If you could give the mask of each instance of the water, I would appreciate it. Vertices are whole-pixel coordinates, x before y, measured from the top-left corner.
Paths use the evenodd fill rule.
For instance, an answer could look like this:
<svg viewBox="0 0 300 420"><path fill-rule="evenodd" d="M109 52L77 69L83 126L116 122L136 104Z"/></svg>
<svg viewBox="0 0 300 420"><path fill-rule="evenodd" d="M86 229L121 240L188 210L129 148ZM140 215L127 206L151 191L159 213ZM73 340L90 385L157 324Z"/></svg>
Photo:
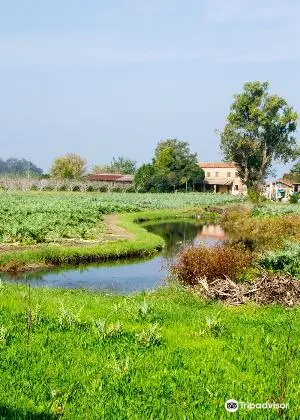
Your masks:
<svg viewBox="0 0 300 420"><path fill-rule="evenodd" d="M202 242L208 246L212 246L217 243L222 242L225 238L225 233L219 225L201 225L197 220L190 219L167 222L163 222L144 226L149 231L158 234L166 241L166 246L159 256L147 260L121 261L109 264L103 264L64 268L17 275L18 276L2 276L3 280L26 284L30 284L34 287L79 288L112 293L125 294L155 288L163 285L168 269L168 264L185 244L196 245Z"/></svg>

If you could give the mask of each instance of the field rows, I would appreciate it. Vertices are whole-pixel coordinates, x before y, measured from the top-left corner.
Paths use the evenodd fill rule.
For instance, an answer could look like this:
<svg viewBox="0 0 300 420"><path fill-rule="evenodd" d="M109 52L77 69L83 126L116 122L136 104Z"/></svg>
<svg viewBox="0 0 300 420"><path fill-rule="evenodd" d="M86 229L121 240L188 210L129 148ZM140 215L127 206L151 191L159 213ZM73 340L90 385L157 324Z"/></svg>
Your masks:
<svg viewBox="0 0 300 420"><path fill-rule="evenodd" d="M103 228L101 221L102 215L117 212L134 212L149 209L173 209L196 206L219 205L240 201L240 199L229 195L220 195L192 193L186 194L144 194L126 193L81 194L72 193L68 194L26 193L2 193L0 197L0 243L14 243L31 244L58 241L62 239L93 239L99 237Z"/></svg>

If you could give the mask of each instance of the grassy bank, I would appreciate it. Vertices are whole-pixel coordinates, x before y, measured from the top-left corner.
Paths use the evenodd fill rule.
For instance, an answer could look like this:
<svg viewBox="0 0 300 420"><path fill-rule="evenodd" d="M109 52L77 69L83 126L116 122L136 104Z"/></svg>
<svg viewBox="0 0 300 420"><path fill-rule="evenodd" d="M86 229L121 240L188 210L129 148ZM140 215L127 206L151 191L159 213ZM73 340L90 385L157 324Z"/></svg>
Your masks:
<svg viewBox="0 0 300 420"><path fill-rule="evenodd" d="M118 225L131 234L133 238L101 243L93 245L64 246L59 244L55 245L44 245L22 250L22 248L12 251L2 252L0 255L0 271L22 271L34 268L43 267L47 267L72 264L76 265L84 263L98 262L118 259L149 256L154 254L161 250L164 245L164 240L159 236L148 232L137 222L147 222L173 218L191 217L195 215L196 209L185 209L181 210L165 210L141 212L136 213L120 214ZM214 213L204 214L204 221L215 220L216 216Z"/></svg>
<svg viewBox="0 0 300 420"><path fill-rule="evenodd" d="M24 286L3 285L0 289L0 348L1 354L0 419L103 419L107 420L176 419L203 419L210 420L231 418L232 414L225 411L224 404L227 399L234 398L239 401L261 403L268 401L290 404L288 409L281 412L281 418L292 420L300 417L299 361L300 351L298 336L300 325L300 308L287 310L279 306L260 307L254 306L228 307L200 300L197 296L172 286L150 293L127 297L103 295L71 290L29 289ZM241 410L237 413L239 419L277 419L280 413L276 410Z"/></svg>

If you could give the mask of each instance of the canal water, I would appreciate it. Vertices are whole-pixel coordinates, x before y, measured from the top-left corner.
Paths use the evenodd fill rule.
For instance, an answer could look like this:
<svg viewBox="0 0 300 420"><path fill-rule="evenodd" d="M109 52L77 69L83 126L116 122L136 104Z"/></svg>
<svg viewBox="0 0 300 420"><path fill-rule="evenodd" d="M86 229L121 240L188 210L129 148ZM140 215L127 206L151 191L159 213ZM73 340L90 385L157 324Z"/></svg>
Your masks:
<svg viewBox="0 0 300 420"><path fill-rule="evenodd" d="M161 236L165 240L166 245L161 254L153 258L145 260L133 260L121 261L108 264L88 265L48 270L11 276L6 275L0 277L5 281L29 284L33 287L80 288L111 293L126 294L156 288L163 285L168 272L168 265L180 250L183 246L190 245L196 246L202 243L209 247L222 242L225 238L225 233L219 225L207 224L209 225L201 225L196 219L184 219L179 221L163 222L149 225L145 225L145 229Z"/></svg>

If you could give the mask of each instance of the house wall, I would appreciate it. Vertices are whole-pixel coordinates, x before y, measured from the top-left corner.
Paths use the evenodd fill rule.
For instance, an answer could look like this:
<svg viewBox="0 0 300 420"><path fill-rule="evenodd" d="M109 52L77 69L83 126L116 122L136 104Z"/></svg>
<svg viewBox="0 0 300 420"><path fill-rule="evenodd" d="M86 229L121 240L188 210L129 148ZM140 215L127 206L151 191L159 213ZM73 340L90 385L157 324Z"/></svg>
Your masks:
<svg viewBox="0 0 300 420"><path fill-rule="evenodd" d="M211 168L202 168L205 173L205 181L208 181L209 186L218 185L219 192L229 192L235 195L244 194L246 193L246 186L244 186L240 178L237 174L237 168L232 168L216 167L218 166ZM223 185L225 180L227 185ZM214 188L209 187L209 191ZM228 184L233 184L229 186ZM220 182L220 184L217 183Z"/></svg>

